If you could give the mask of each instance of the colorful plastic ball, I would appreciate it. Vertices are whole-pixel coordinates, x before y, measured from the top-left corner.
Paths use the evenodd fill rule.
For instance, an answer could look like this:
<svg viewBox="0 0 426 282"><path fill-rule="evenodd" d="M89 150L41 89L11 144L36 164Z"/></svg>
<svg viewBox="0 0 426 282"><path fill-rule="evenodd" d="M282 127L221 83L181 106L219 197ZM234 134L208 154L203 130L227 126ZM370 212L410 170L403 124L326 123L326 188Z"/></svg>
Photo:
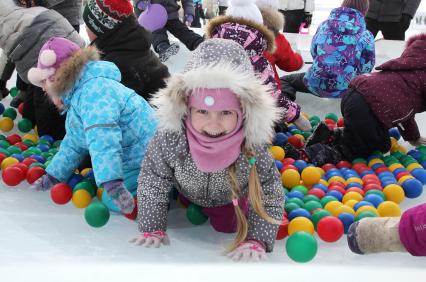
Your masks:
<svg viewBox="0 0 426 282"><path fill-rule="evenodd" d="M399 132L398 128L394 127L394 128L389 129L389 135L397 140L399 140L401 136Z"/></svg>
<svg viewBox="0 0 426 282"><path fill-rule="evenodd" d="M324 195L328 196L332 196L336 198L337 198L338 201L341 201L343 197L342 193L336 190L331 190L329 191Z"/></svg>
<svg viewBox="0 0 426 282"><path fill-rule="evenodd" d="M326 210L322 209L317 209L319 210L313 211L312 217L311 215L311 220L314 225L316 231L317 228L317 225L319 221L320 220L324 217L329 216L333 215L332 214Z"/></svg>
<svg viewBox="0 0 426 282"><path fill-rule="evenodd" d="M354 210L356 211L360 208L364 206L369 206L373 207L373 204L367 201L358 201L353 207Z"/></svg>
<svg viewBox="0 0 426 282"><path fill-rule="evenodd" d="M313 195L320 199L324 197L325 196L325 192L322 190L318 188L312 188L312 189L308 191L308 195Z"/></svg>
<svg viewBox="0 0 426 282"><path fill-rule="evenodd" d="M74 192L78 190L83 189L89 192L89 194L93 197L97 196L96 195L97 187L94 183L89 181L83 180L74 186L73 189Z"/></svg>
<svg viewBox="0 0 426 282"><path fill-rule="evenodd" d="M288 237L286 244L286 253L293 261L301 263L307 262L313 259L316 255L318 249L318 245L316 239L310 234L306 232L296 232Z"/></svg>
<svg viewBox="0 0 426 282"><path fill-rule="evenodd" d="M98 228L104 226L108 221L110 217L110 213L107 207L101 203L99 202L92 202L85 210L85 219L88 224L93 227Z"/></svg>
<svg viewBox="0 0 426 282"><path fill-rule="evenodd" d="M303 169L301 176L302 179L304 184L308 186L312 186L314 184L318 183L321 177L321 174L317 167L307 167Z"/></svg>
<svg viewBox="0 0 426 282"><path fill-rule="evenodd" d="M379 205L377 209L378 212L380 216L385 217L397 217L401 215L401 210L399 206L399 205L394 202L390 201L385 201Z"/></svg>
<svg viewBox="0 0 426 282"><path fill-rule="evenodd" d="M17 111L13 108L7 108L3 113L3 117L7 117L13 120L15 120L17 116Z"/></svg>
<svg viewBox="0 0 426 282"><path fill-rule="evenodd" d="M362 212L356 216L355 217L355 221L358 221L362 219L362 218L371 217L375 217L379 216L375 213L370 211L364 211Z"/></svg>
<svg viewBox="0 0 426 282"><path fill-rule="evenodd" d="M272 146L270 149L270 151L272 155L275 160L281 161L283 160L285 156L285 152L283 148L279 146Z"/></svg>
<svg viewBox="0 0 426 282"><path fill-rule="evenodd" d="M193 224L196 225L200 225L206 222L208 218L202 211L202 207L199 206L192 203L190 203L186 211L186 215L188 220Z"/></svg>
<svg viewBox="0 0 426 282"><path fill-rule="evenodd" d="M310 201L314 201L320 203L320 199L317 197L313 195L305 195L303 199L304 203L306 203Z"/></svg>
<svg viewBox="0 0 426 282"><path fill-rule="evenodd" d="M3 113L5 109L5 108L3 104L4 103L0 103L0 115L3 114Z"/></svg>
<svg viewBox="0 0 426 282"><path fill-rule="evenodd" d="M302 200L303 200L304 194L302 192L298 191L290 191L290 192L286 194L287 198L298 198Z"/></svg>
<svg viewBox="0 0 426 282"><path fill-rule="evenodd" d="M335 214L336 210L343 205L341 202L337 201L330 201L332 202L328 202L324 207L324 209L328 211L332 214Z"/></svg>
<svg viewBox="0 0 426 282"><path fill-rule="evenodd" d="M332 216L326 216L319 221L317 225L317 231L318 235L323 241L328 242L334 242L340 239L342 236L344 232L344 226L342 222L336 217Z"/></svg>
<svg viewBox="0 0 426 282"><path fill-rule="evenodd" d="M360 201L364 198L363 197L360 193L354 192L347 192L343 197L342 202L344 203L349 200L355 200Z"/></svg>
<svg viewBox="0 0 426 282"><path fill-rule="evenodd" d="M318 183L313 185L311 190L315 189L316 188L322 190L323 192L327 192L328 191L328 187L325 185L321 183Z"/></svg>
<svg viewBox="0 0 426 282"><path fill-rule="evenodd" d="M370 202L376 208L384 201L383 198L377 195L371 194L367 195L366 195L363 200L364 201Z"/></svg>
<svg viewBox="0 0 426 282"><path fill-rule="evenodd" d="M288 169L283 172L281 178L282 180L282 184L286 187L291 188L295 186L300 184L300 175L298 171L293 169Z"/></svg>
<svg viewBox="0 0 426 282"><path fill-rule="evenodd" d="M366 205L360 207L356 210L355 215L356 216L357 216L361 213L367 211L371 212L375 214L377 215L375 216L379 216L379 214L377 210L374 206Z"/></svg>
<svg viewBox="0 0 426 282"><path fill-rule="evenodd" d="M295 147L297 149L301 149L304 145L303 141L299 138L295 136L292 136L288 138L288 143L289 143Z"/></svg>
<svg viewBox="0 0 426 282"><path fill-rule="evenodd" d="M422 168L416 168L411 171L411 174L424 185L426 185L426 170Z"/></svg>
<svg viewBox="0 0 426 282"><path fill-rule="evenodd" d="M38 139L43 139L47 141L51 144L54 143L55 140L54 140L52 136L48 135L44 135L42 136Z"/></svg>
<svg viewBox="0 0 426 282"><path fill-rule="evenodd" d="M53 202L59 205L63 205L69 202L72 198L73 197L72 188L68 185L64 183L59 183L55 185L54 185L51 190L50 192L51 198Z"/></svg>
<svg viewBox="0 0 426 282"><path fill-rule="evenodd" d="M38 144L37 147L38 148L43 152L48 152L50 148L49 147L48 145L44 144Z"/></svg>
<svg viewBox="0 0 426 282"><path fill-rule="evenodd" d="M303 200L299 198L288 198L286 202L286 204L289 203L295 203L300 207L302 207L304 204Z"/></svg>
<svg viewBox="0 0 426 282"><path fill-rule="evenodd" d="M22 138L22 140L29 140L33 142L33 144L37 142L38 141L38 137L37 136L33 134L27 133L28 134L24 134Z"/></svg>
<svg viewBox="0 0 426 282"><path fill-rule="evenodd" d="M379 184L373 183L369 183L364 186L364 192L367 193L367 192L372 190L376 190L380 191L383 190L382 186Z"/></svg>
<svg viewBox="0 0 426 282"><path fill-rule="evenodd" d="M20 162L16 159L12 157L8 157L4 159L3 160L1 163L1 170L5 170L8 167L12 166L17 163L18 163Z"/></svg>
<svg viewBox="0 0 426 282"><path fill-rule="evenodd" d="M32 122L29 119L23 118L18 122L18 128L21 132L26 133L32 130L33 126Z"/></svg>
<svg viewBox="0 0 426 282"><path fill-rule="evenodd" d="M287 135L281 132L279 132L275 135L273 143L276 146L282 146L282 147L286 145L287 143L288 138Z"/></svg>
<svg viewBox="0 0 426 282"><path fill-rule="evenodd" d="M0 118L0 130L4 132L8 132L12 130L14 126L14 123L12 119L8 117L4 117Z"/></svg>
<svg viewBox="0 0 426 282"><path fill-rule="evenodd" d="M24 108L24 104L25 103L21 102L18 107L18 111L22 116L23 114Z"/></svg>
<svg viewBox="0 0 426 282"><path fill-rule="evenodd" d="M21 169L20 169L16 167L7 167L6 169L2 171L2 178L4 183L9 186L15 186L21 183L25 176Z"/></svg>
<svg viewBox="0 0 426 282"><path fill-rule="evenodd" d="M330 202L334 201L338 201L339 200L335 197L333 196L326 196L324 197L320 200L320 201L323 207L324 207Z"/></svg>
<svg viewBox="0 0 426 282"><path fill-rule="evenodd" d="M296 217L290 221L288 228L288 234L291 235L297 232L302 231L312 234L314 234L314 226L310 220L308 218L304 217Z"/></svg>
<svg viewBox="0 0 426 282"><path fill-rule="evenodd" d="M80 208L86 208L91 203L92 199L92 197L88 191L83 189L81 189L74 192L72 197L72 201L75 207Z"/></svg>
<svg viewBox="0 0 426 282"><path fill-rule="evenodd" d="M357 200L348 200L344 205L352 208L353 210L355 205L356 204L359 202Z"/></svg>
<svg viewBox="0 0 426 282"><path fill-rule="evenodd" d="M31 168L30 168L27 173L26 179L29 184L33 184L34 182L35 181L43 175L45 174L45 170L41 167L37 167L39 166Z"/></svg>
<svg viewBox="0 0 426 282"><path fill-rule="evenodd" d="M302 207L296 203L289 202L291 203L286 203L284 207L286 212L289 213L290 213L294 210Z"/></svg>
<svg viewBox="0 0 426 282"><path fill-rule="evenodd" d="M12 154L11 157L16 159L20 162L21 162L25 159L23 155L18 153L16 154Z"/></svg>
<svg viewBox="0 0 426 282"><path fill-rule="evenodd" d="M321 206L320 202L314 201L309 201L305 203L303 207L305 209L311 213L315 210L318 209L322 208L322 204Z"/></svg>
<svg viewBox="0 0 426 282"><path fill-rule="evenodd" d="M383 189L383 192L385 196L388 201L392 201L398 204L402 202L405 198L405 194L404 189L400 186L396 184L390 184Z"/></svg>
<svg viewBox="0 0 426 282"><path fill-rule="evenodd" d="M342 213L346 213L355 214L355 212L353 208L349 206L345 205L343 205L341 206L334 210L335 211L331 214L334 216L338 216Z"/></svg>
<svg viewBox="0 0 426 282"><path fill-rule="evenodd" d="M423 190L423 186L421 182L419 180L415 179L408 179L402 183L402 186L404 190L406 198L416 198L420 196L422 194Z"/></svg>
<svg viewBox="0 0 426 282"><path fill-rule="evenodd" d="M16 167L19 168L22 172L24 176L23 179L25 179L29 168L24 164L22 163L18 163L16 164L12 167Z"/></svg>
<svg viewBox="0 0 426 282"><path fill-rule="evenodd" d="M353 214L347 213L341 213L340 215L339 213L338 219L343 223L344 227L344 233L347 234L350 226L355 220L355 216Z"/></svg>
<svg viewBox="0 0 426 282"><path fill-rule="evenodd" d="M284 166L287 165L291 165L296 161L292 158L288 157L289 158L285 158L282 162Z"/></svg>
<svg viewBox="0 0 426 282"><path fill-rule="evenodd" d="M373 194L379 196L382 200L386 200L385 195L381 190L370 190L366 192L365 195L368 195Z"/></svg>
<svg viewBox="0 0 426 282"><path fill-rule="evenodd" d="M281 240L288 236L288 228L289 222L285 214L284 213L282 220L282 222L279 227L278 230L276 238L276 240Z"/></svg>
<svg viewBox="0 0 426 282"><path fill-rule="evenodd" d="M293 210L289 213L288 218L290 221L297 217L305 217L309 219L311 217L310 212L302 208L298 208Z"/></svg>
<svg viewBox="0 0 426 282"><path fill-rule="evenodd" d="M9 93L11 97L16 97L18 93L18 91L17 87L13 87L11 88Z"/></svg>
<svg viewBox="0 0 426 282"><path fill-rule="evenodd" d="M340 169L341 168L345 167L347 168L351 168L351 166L352 166L350 162L346 161L341 161L337 163L336 166L336 167Z"/></svg>
<svg viewBox="0 0 426 282"><path fill-rule="evenodd" d="M346 190L346 193L353 192L359 193L360 195L364 196L364 191L360 188L356 187L352 187Z"/></svg>
<svg viewBox="0 0 426 282"><path fill-rule="evenodd" d="M8 147L7 150L12 154L18 154L22 153L22 151L18 146L12 145Z"/></svg>

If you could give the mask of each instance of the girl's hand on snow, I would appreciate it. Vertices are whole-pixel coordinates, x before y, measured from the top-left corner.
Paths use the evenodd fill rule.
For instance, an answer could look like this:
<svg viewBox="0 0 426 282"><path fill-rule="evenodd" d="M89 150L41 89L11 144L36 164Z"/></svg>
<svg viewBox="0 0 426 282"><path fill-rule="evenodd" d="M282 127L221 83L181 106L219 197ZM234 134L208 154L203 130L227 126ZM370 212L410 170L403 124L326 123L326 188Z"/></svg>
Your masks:
<svg viewBox="0 0 426 282"><path fill-rule="evenodd" d="M161 246L161 244L168 245L170 245L170 241L166 232L164 231L156 231L152 232L145 232L133 238L128 242L133 243L136 245L140 245L148 248L153 247L157 248Z"/></svg>
<svg viewBox="0 0 426 282"><path fill-rule="evenodd" d="M255 240L249 240L244 242L243 242L233 251L228 254L228 257L232 259L232 260L236 262L240 261L249 262L255 262L262 261L267 259L266 253L264 245L260 242Z"/></svg>

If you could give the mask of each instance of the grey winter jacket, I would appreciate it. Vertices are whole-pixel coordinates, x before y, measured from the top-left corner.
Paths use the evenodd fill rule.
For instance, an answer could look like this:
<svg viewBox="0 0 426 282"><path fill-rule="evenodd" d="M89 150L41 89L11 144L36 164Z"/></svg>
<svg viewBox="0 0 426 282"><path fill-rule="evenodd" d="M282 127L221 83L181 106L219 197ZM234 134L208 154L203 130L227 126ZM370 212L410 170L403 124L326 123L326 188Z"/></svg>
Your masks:
<svg viewBox="0 0 426 282"><path fill-rule="evenodd" d="M180 0L133 0L132 0L134 4L135 10L135 14L136 14L138 18L142 11L137 8L138 3L144 1L150 2L153 4L160 4L164 6L165 7L168 14L168 19L171 20L175 19L179 19L179 15L178 10L179 12L180 7L177 2ZM194 16L195 12L193 2L192 0L181 0L180 1L183 6L184 14L186 15L190 15Z"/></svg>
<svg viewBox="0 0 426 282"><path fill-rule="evenodd" d="M173 186L191 202L204 207L218 207L232 203L228 168L216 173L205 173L198 170L191 156L185 133L179 133L163 131L158 131L151 141L146 152L138 182L139 231L144 232L150 232L160 230L166 231L168 206L169 199L168 194ZM274 219L281 220L283 212L283 193L279 174L272 157L265 147L256 147L256 165L263 193L262 201L266 212ZM278 227L258 216L251 207L248 216L249 226L248 239L256 239L265 243L268 251L272 251ZM241 197L248 197L248 179L250 167L246 156L241 153L235 164L238 182L241 190Z"/></svg>
<svg viewBox="0 0 426 282"><path fill-rule="evenodd" d="M42 12L38 14L28 26L15 35L15 39L7 54L9 61L15 64L17 71L22 79L28 84L27 73L31 67L34 67L37 63L39 51L44 43L50 38L55 36L67 38L82 47L86 44L84 41L65 18L55 11L40 7L35 7L33 8L21 8L24 15L31 14L35 8L38 12L42 8ZM19 26L23 17L19 17L10 21L10 26ZM9 36L7 30L2 30L2 34L0 38L4 35L5 37ZM11 28L9 32L14 31Z"/></svg>
<svg viewBox="0 0 426 282"><path fill-rule="evenodd" d="M366 17L381 22L400 22L402 14L408 14L413 18L417 10L421 0L369 0L369 9L367 13Z"/></svg>
<svg viewBox="0 0 426 282"><path fill-rule="evenodd" d="M56 11L65 17L71 24L71 25L75 26L80 24L82 16L82 4L83 0L42 0L43 4L44 7L55 10Z"/></svg>

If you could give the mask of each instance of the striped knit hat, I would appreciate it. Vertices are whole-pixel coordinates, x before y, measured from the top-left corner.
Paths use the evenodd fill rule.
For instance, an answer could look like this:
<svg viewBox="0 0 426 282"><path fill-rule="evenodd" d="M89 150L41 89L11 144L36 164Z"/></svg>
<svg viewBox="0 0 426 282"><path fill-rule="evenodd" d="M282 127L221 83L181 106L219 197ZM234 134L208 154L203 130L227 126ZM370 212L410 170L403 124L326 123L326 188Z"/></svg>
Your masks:
<svg viewBox="0 0 426 282"><path fill-rule="evenodd" d="M94 34L98 36L103 34L110 30L114 29L116 25L117 25L133 13L133 7L129 0L88 0L83 13L83 19L86 25Z"/></svg>

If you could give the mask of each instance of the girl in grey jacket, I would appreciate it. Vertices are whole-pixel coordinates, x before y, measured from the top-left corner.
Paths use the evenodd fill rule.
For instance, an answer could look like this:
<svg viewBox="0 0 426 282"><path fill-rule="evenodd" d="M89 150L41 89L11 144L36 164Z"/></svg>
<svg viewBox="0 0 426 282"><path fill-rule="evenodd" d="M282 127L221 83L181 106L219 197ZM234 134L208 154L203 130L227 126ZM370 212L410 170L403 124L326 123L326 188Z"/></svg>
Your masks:
<svg viewBox="0 0 426 282"><path fill-rule="evenodd" d="M273 160L265 145L269 142L273 133L273 124L280 118L269 89L255 76L249 59L243 48L238 43L224 39L211 39L202 43L192 54L184 73L175 75L170 80L167 87L156 94L151 102L156 106L159 120L159 129L149 145L142 166L138 182L138 215L140 235L131 240L139 245L157 246L170 243L166 231L167 227L168 193L175 186L182 197L201 207L203 212L210 217L210 222L217 231L228 232L237 231L236 238L228 250L232 259L236 260L248 258L258 260L265 257L265 252L272 252L278 226L282 218L284 197L280 177Z"/></svg>

